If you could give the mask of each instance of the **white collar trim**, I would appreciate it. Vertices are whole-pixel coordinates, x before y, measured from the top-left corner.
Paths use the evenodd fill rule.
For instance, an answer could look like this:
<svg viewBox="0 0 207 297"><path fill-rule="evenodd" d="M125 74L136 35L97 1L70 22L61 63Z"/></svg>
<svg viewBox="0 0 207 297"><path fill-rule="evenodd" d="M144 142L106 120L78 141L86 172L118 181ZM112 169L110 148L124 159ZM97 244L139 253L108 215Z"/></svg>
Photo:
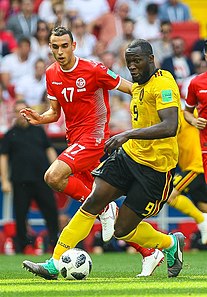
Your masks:
<svg viewBox="0 0 207 297"><path fill-rule="evenodd" d="M63 72L72 72L77 66L79 61L79 57L75 56L76 60L74 65L71 69L67 70L62 69L61 65L60 68Z"/></svg>

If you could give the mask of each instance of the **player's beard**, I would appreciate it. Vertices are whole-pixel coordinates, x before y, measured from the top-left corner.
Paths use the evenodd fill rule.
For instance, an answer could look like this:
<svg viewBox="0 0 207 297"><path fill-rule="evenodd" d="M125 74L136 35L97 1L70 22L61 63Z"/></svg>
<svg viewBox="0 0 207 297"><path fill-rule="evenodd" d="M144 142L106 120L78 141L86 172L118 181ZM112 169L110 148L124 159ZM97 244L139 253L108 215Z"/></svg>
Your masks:
<svg viewBox="0 0 207 297"><path fill-rule="evenodd" d="M140 76L139 74L139 77L135 77L137 76L133 77L132 75L132 77L134 81L134 82L138 82L138 84L141 84L139 85L146 83L149 79L151 75L150 72L150 67L146 67L142 72Z"/></svg>

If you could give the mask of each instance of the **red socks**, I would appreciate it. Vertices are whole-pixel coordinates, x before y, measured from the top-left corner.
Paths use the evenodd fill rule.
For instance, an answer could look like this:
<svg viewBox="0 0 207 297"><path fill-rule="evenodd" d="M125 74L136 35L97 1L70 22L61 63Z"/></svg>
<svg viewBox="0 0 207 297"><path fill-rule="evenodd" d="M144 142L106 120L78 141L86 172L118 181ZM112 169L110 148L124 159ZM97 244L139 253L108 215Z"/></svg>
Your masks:
<svg viewBox="0 0 207 297"><path fill-rule="evenodd" d="M68 180L68 184L67 185L63 192L68 195L72 198L81 202L84 202L85 200L89 195L91 191L91 189L87 188L82 181L74 176L70 176Z"/></svg>
<svg viewBox="0 0 207 297"><path fill-rule="evenodd" d="M154 253L155 249L151 248L144 248L137 244L138 243L131 242L127 242L130 246L134 247L137 251L138 252L144 257L142 258L152 255Z"/></svg>

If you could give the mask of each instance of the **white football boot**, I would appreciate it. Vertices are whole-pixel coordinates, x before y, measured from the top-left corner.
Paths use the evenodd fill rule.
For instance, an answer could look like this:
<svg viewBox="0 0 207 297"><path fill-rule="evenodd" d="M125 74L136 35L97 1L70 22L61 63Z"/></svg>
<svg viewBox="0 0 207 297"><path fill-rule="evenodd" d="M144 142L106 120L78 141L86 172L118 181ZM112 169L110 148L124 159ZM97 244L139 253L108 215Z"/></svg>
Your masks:
<svg viewBox="0 0 207 297"><path fill-rule="evenodd" d="M100 221L102 225L102 237L104 242L105 242L109 241L112 237L114 233L114 224L117 216L118 210L118 208L115 202L111 202L107 207L106 211L104 211L99 215Z"/></svg>
<svg viewBox="0 0 207 297"><path fill-rule="evenodd" d="M136 275L136 277L144 277L152 275L153 271L164 261L164 255L159 249L155 249L155 252L151 255L143 258L142 263L142 270L140 274Z"/></svg>

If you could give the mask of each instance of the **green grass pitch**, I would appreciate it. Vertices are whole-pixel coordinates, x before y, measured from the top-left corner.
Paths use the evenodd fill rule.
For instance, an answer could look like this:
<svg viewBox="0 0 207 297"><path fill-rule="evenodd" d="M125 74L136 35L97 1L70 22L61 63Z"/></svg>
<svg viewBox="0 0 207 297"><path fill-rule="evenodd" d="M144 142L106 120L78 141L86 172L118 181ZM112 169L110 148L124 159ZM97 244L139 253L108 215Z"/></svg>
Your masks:
<svg viewBox="0 0 207 297"><path fill-rule="evenodd" d="M107 253L100 255L91 255L93 262L93 266L92 271L88 279L81 281L69 281L65 280L60 276L57 281L47 281L36 276L22 269L21 264L24 258L35 262L40 262L50 257L48 255L38 256L21 256L23 255L8 256L0 255L0 297L7 297L13 296L20 297L49 297L53 296L60 297L64 296L93 297L99 296L102 297L117 297L122 296L126 297L139 296L150 296L163 297L168 296L176 297L189 296L196 297L207 296L207 251L201 251L199 252L184 252L184 266L182 271L177 278L167 278L166 261L159 267L155 271L152 277L139 278L135 278L135 275L140 272L141 266L141 256L138 254L116 253Z"/></svg>

